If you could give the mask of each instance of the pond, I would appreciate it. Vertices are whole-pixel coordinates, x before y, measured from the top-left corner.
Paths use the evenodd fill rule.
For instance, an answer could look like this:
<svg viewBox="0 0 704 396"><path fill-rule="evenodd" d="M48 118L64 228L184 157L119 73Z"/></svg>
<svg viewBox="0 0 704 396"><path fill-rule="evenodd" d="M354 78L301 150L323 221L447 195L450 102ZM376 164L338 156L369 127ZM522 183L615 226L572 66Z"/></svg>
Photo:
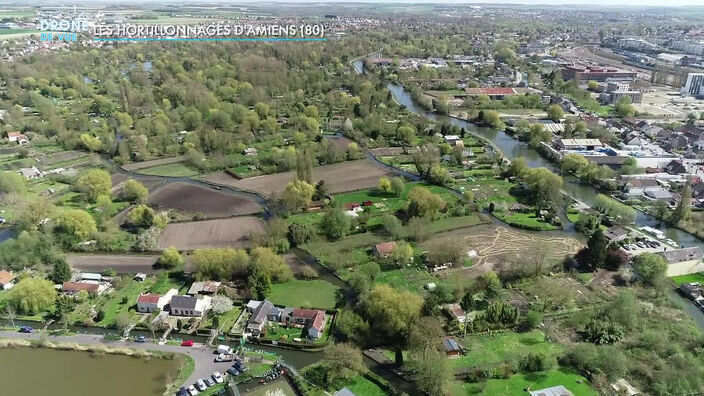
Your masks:
<svg viewBox="0 0 704 396"><path fill-rule="evenodd" d="M166 391L166 385L178 376L179 362L174 360L156 358L148 359L118 355L98 355L86 352L68 351L40 348L21 347L0 349L0 381L3 385L1 393L5 395L49 395L60 396L83 395L119 396L128 395L160 396Z"/></svg>

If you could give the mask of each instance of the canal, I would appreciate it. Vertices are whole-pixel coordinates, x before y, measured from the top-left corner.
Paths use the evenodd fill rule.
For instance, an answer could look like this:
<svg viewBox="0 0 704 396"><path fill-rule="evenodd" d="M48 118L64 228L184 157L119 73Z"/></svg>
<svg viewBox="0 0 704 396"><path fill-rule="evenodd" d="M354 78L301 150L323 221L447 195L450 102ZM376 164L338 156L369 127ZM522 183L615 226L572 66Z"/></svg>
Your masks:
<svg viewBox="0 0 704 396"><path fill-rule="evenodd" d="M157 358L146 358L63 350L57 350L46 348L19 347L17 348L4 348L0 354L0 381L3 395L53 395L60 396L83 395L120 396L129 395L162 396L166 390L166 386L178 376L179 364L177 360Z"/></svg>

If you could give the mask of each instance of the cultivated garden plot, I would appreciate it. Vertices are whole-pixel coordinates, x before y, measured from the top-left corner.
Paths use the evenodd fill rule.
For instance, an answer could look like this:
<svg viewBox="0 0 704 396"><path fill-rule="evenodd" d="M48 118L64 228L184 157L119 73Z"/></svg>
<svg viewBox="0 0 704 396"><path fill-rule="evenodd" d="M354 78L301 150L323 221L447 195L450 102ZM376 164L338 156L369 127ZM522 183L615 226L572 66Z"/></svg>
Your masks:
<svg viewBox="0 0 704 396"><path fill-rule="evenodd" d="M187 250L205 248L246 247L249 243L247 237L251 234L266 233L265 225L258 217L243 217L171 224L166 227L159 238L157 246L158 249L165 249L172 246L180 250Z"/></svg>
<svg viewBox="0 0 704 396"><path fill-rule="evenodd" d="M159 207L184 211L194 213L199 213L210 216L231 216L257 213L261 210L261 206L253 198L228 192L218 191L201 186L185 183L173 183L160 188L151 194L150 199L150 203Z"/></svg>
<svg viewBox="0 0 704 396"><path fill-rule="evenodd" d="M186 160L186 156L177 156L173 157L164 158L148 161L132 163L123 165L122 168L129 171L134 171L142 169L164 165L176 163Z"/></svg>
<svg viewBox="0 0 704 396"><path fill-rule="evenodd" d="M154 273L160 270L153 268L160 256L152 255L129 255L107 254L72 254L67 257L67 262L75 269L86 272L101 272L108 269L112 269L118 273Z"/></svg>
<svg viewBox="0 0 704 396"><path fill-rule="evenodd" d="M381 176L391 176L387 171L372 164L365 160L358 160L323 166L313 168L313 184L324 179L330 186L330 193L338 193L363 189L376 186ZM220 172L204 176L205 181L212 182L259 193L268 196L275 192L283 191L287 183L295 178L295 172L285 172L239 180L224 172Z"/></svg>

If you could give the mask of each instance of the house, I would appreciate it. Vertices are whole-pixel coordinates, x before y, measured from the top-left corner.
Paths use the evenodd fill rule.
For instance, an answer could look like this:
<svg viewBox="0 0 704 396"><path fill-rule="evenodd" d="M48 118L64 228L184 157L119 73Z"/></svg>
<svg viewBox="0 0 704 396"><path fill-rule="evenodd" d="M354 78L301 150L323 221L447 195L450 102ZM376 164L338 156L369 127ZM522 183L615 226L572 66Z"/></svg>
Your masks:
<svg viewBox="0 0 704 396"><path fill-rule="evenodd" d="M453 358L457 358L459 357L461 353L461 349L459 345L455 339L453 338L447 337L443 342L443 346L446 353L448 357Z"/></svg>
<svg viewBox="0 0 704 396"><path fill-rule="evenodd" d="M668 250L658 253L664 257L668 264L667 275L669 277L694 273L700 272L704 271L704 265L702 262L702 250L697 246L679 249Z"/></svg>
<svg viewBox="0 0 704 396"><path fill-rule="evenodd" d="M323 329L325 322L325 312L321 310L308 309L294 308L288 316L282 317L282 321L303 327L308 329L308 336L311 338L320 338L323 333Z"/></svg>
<svg viewBox="0 0 704 396"><path fill-rule="evenodd" d="M209 281L203 282L194 282L191 286L186 294L189 295L194 296L198 294L205 295L212 295L216 293L221 286L221 282Z"/></svg>
<svg viewBox="0 0 704 396"><path fill-rule="evenodd" d="M43 176L43 173L35 166L30 167L32 168L22 168L16 171L27 179L33 179L38 178Z"/></svg>
<svg viewBox="0 0 704 396"><path fill-rule="evenodd" d="M665 166L664 170L669 174L683 174L687 173L687 170L685 166L681 160L672 160Z"/></svg>
<svg viewBox="0 0 704 396"><path fill-rule="evenodd" d="M455 135L448 135L444 136L444 141L454 147L463 147L464 145L463 141L462 140L459 136Z"/></svg>
<svg viewBox="0 0 704 396"><path fill-rule="evenodd" d="M668 204L673 198L673 194L668 191L664 189L652 189L644 191L644 196L652 200L657 200L664 201Z"/></svg>
<svg viewBox="0 0 704 396"><path fill-rule="evenodd" d="M388 256L397 246L396 242L390 241L391 242L380 243L375 245L372 249L372 253L375 257L380 258L384 258Z"/></svg>
<svg viewBox="0 0 704 396"><path fill-rule="evenodd" d="M604 231L604 236L611 242L617 242L625 239L628 235L628 231L620 226L614 226Z"/></svg>
<svg viewBox="0 0 704 396"><path fill-rule="evenodd" d="M692 193L692 197L697 199L701 199L704 198L704 182L700 181L701 182L695 183L691 186Z"/></svg>
<svg viewBox="0 0 704 396"><path fill-rule="evenodd" d="M257 156L258 154L258 150L255 148L246 148L244 151L245 156Z"/></svg>
<svg viewBox="0 0 704 396"><path fill-rule="evenodd" d="M140 295L137 301L137 311L143 313L149 313L157 311L161 311L165 306L171 302L172 297L178 293L178 289L172 288L165 294L163 296L158 294L148 294Z"/></svg>
<svg viewBox="0 0 704 396"><path fill-rule="evenodd" d="M72 282L63 282L61 289L64 294L71 295L75 295L82 291L85 291L89 293L100 294L107 289L106 285L98 283Z"/></svg>
<svg viewBox="0 0 704 396"><path fill-rule="evenodd" d="M571 392L566 388L562 385L557 385L559 386L555 386L538 390L532 391L528 391L531 396L574 396L572 392Z"/></svg>
<svg viewBox="0 0 704 396"><path fill-rule="evenodd" d="M672 134L665 140L664 145L674 150L682 150L686 148L688 144L688 139L684 135L680 134Z"/></svg>
<svg viewBox="0 0 704 396"><path fill-rule="evenodd" d="M269 300L264 300L257 305L248 321L246 328L246 331L254 335L259 335L262 331L266 324L268 320L268 315L270 311L274 306ZM249 303L248 306L249 309Z"/></svg>
<svg viewBox="0 0 704 396"><path fill-rule="evenodd" d="M211 297L207 296L200 298L192 296L180 296L176 295L171 298L170 311L170 315L196 317L202 317L210 307Z"/></svg>
<svg viewBox="0 0 704 396"><path fill-rule="evenodd" d="M347 388L345 387L334 393L333 396L357 396L357 395Z"/></svg>
<svg viewBox="0 0 704 396"><path fill-rule="evenodd" d="M629 179L623 187L622 192L625 197L639 197L643 196L646 191L651 190L658 189L662 189L656 179L652 178L653 179Z"/></svg>
<svg viewBox="0 0 704 396"><path fill-rule="evenodd" d="M8 290L12 288L16 279L16 275L15 275L8 271L4 270L0 270L0 287L2 287L2 290Z"/></svg>
<svg viewBox="0 0 704 396"><path fill-rule="evenodd" d="M466 319L466 312L462 309L460 305L456 303L451 303L453 304L446 304L445 307L446 310L452 319L456 319L457 321L461 323L465 323Z"/></svg>
<svg viewBox="0 0 704 396"><path fill-rule="evenodd" d="M8 138L9 142L15 142L21 145L29 144L29 140L27 136L19 132L8 132Z"/></svg>

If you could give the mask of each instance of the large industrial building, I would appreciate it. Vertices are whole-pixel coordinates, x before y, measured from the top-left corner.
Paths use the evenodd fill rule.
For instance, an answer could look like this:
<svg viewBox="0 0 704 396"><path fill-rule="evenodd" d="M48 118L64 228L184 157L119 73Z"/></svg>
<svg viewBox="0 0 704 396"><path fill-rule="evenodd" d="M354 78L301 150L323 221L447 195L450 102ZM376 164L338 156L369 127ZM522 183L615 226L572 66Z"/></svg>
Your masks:
<svg viewBox="0 0 704 396"><path fill-rule="evenodd" d="M681 93L687 95L696 96L700 96L704 95L704 73L689 73L684 87L681 89Z"/></svg>
<svg viewBox="0 0 704 396"><path fill-rule="evenodd" d="M575 80L579 82L590 81L604 82L608 80L615 81L634 81L638 73L609 68L576 66L567 66L561 69L563 80Z"/></svg>

